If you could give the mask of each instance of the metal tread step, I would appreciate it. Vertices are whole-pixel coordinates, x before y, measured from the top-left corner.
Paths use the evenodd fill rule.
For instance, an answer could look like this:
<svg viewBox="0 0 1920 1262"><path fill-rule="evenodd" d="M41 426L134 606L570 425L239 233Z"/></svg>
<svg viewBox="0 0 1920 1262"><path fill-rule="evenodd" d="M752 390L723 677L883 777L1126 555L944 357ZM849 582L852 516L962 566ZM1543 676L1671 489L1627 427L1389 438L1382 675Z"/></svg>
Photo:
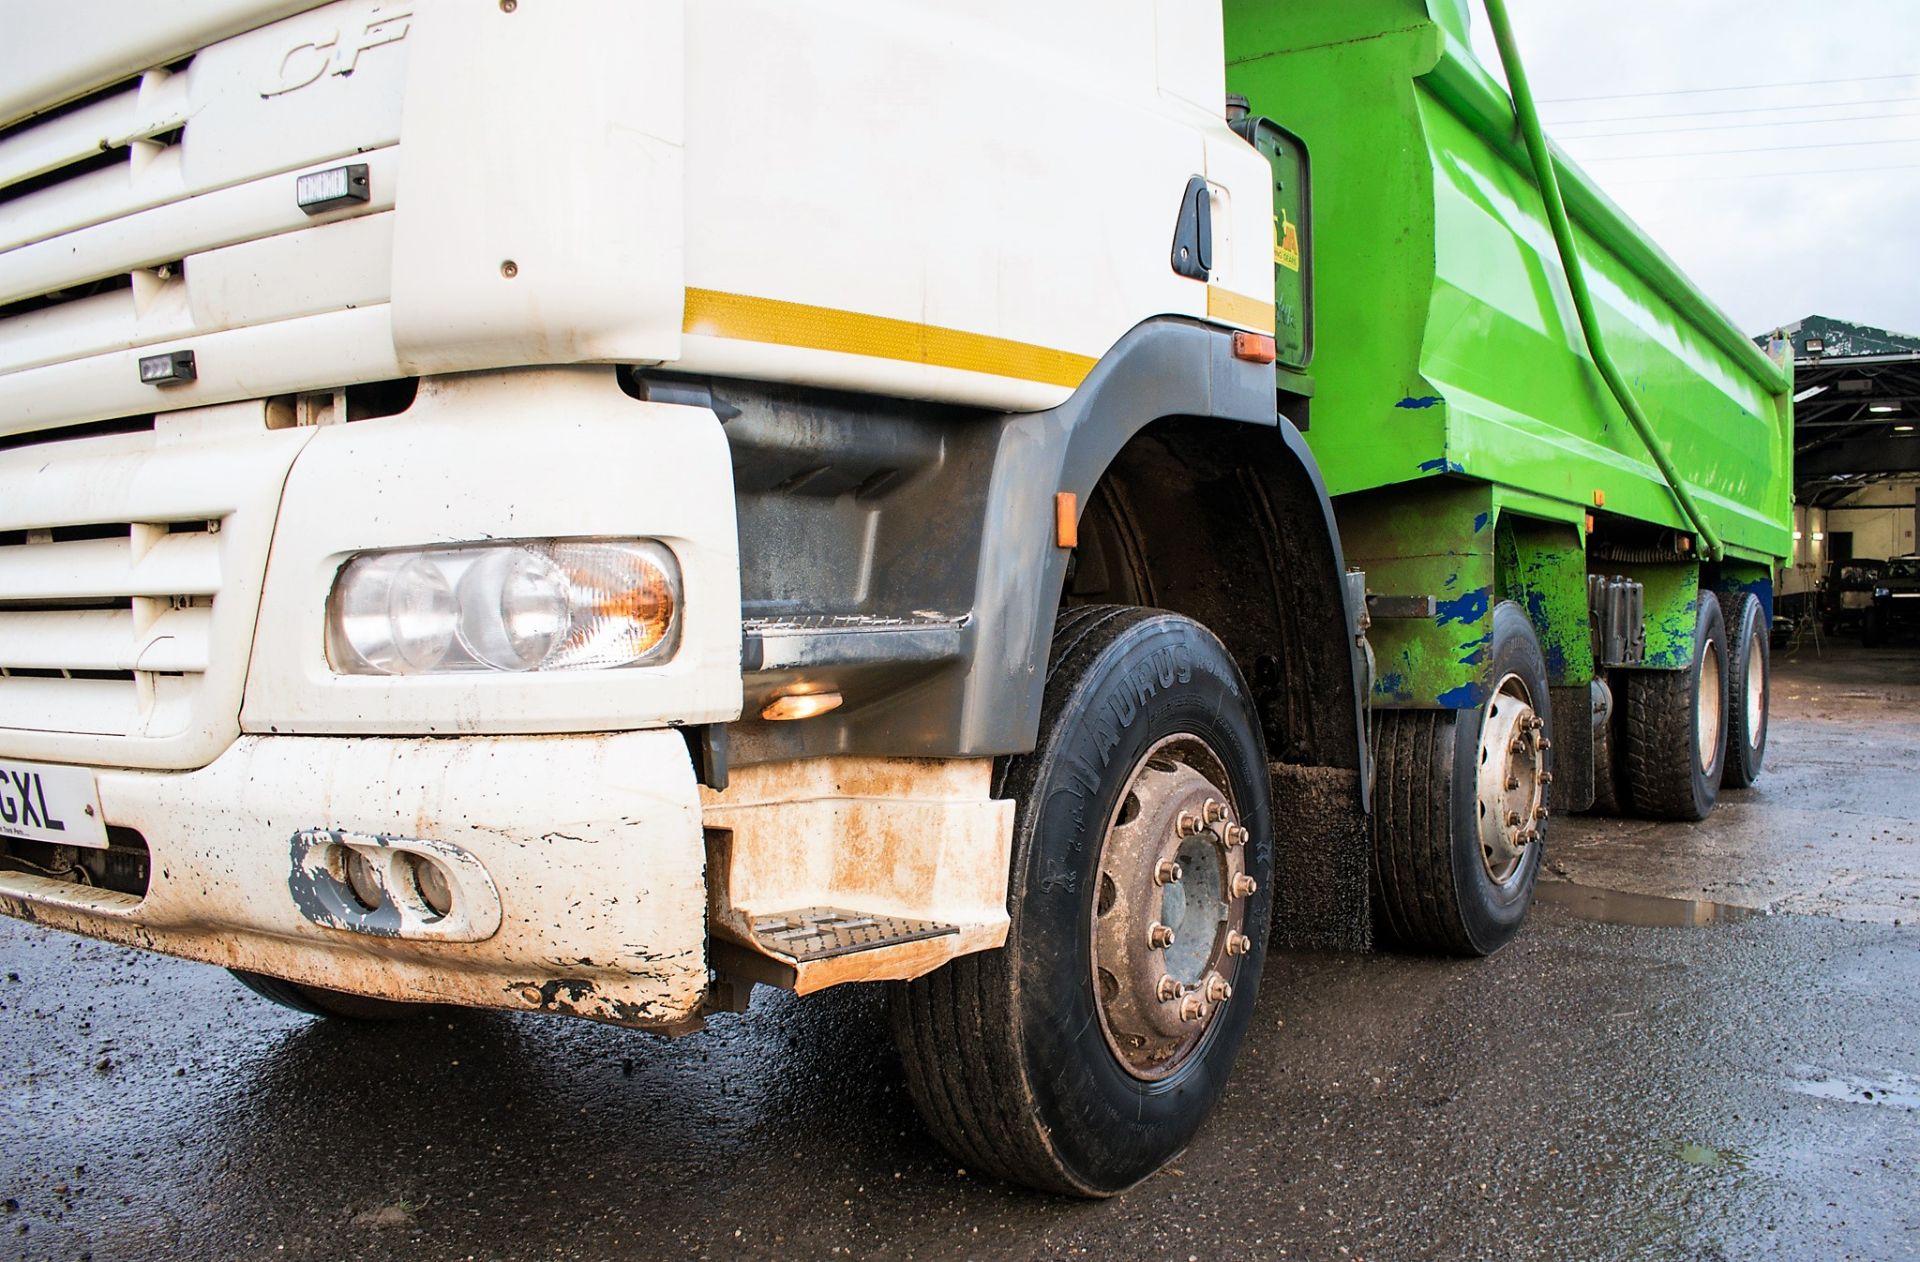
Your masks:
<svg viewBox="0 0 1920 1262"><path fill-rule="evenodd" d="M822 614L780 618L748 618L743 623L743 667L749 672L813 667L892 663L936 663L960 658L972 621L970 613L958 617L918 613L909 615Z"/></svg>
<svg viewBox="0 0 1920 1262"><path fill-rule="evenodd" d="M761 949L802 963L958 933L958 925L827 907L814 907L753 917L750 934Z"/></svg>

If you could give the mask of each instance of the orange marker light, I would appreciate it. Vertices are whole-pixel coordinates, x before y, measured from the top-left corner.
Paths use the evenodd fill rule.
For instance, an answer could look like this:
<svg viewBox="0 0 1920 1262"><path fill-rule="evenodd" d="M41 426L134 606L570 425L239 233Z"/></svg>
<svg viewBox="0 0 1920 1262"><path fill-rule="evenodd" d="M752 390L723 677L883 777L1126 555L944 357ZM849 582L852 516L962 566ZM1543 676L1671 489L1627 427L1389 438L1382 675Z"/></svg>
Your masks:
<svg viewBox="0 0 1920 1262"><path fill-rule="evenodd" d="M1595 508L1604 508L1606 503L1606 494L1604 490L1600 489L1596 489L1593 493L1593 500Z"/></svg>
<svg viewBox="0 0 1920 1262"><path fill-rule="evenodd" d="M1233 334L1233 354L1237 359L1260 364L1271 364L1277 360L1276 339L1271 335L1242 331Z"/></svg>
<svg viewBox="0 0 1920 1262"><path fill-rule="evenodd" d="M1070 492L1059 492L1055 496L1056 540L1057 546L1069 549L1077 547L1077 494Z"/></svg>

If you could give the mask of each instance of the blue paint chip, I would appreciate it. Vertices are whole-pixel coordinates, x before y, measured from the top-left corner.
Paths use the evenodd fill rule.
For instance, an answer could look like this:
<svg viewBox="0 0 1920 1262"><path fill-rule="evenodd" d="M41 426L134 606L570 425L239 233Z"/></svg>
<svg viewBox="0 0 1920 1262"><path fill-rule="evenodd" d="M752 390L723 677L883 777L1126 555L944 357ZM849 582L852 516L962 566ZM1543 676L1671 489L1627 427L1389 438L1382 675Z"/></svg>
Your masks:
<svg viewBox="0 0 1920 1262"><path fill-rule="evenodd" d="M1491 513L1483 513L1473 519L1473 533L1476 535L1487 528L1487 523L1494 519Z"/></svg>
<svg viewBox="0 0 1920 1262"><path fill-rule="evenodd" d="M1436 606L1435 626L1447 626L1451 621L1465 624L1478 623L1488 615L1491 607L1491 587L1482 587L1450 600L1439 601Z"/></svg>
<svg viewBox="0 0 1920 1262"><path fill-rule="evenodd" d="M1490 633L1476 639L1463 643L1459 647L1466 655L1459 659L1459 665L1473 667L1483 665L1487 659L1490 650L1492 635Z"/></svg>
<svg viewBox="0 0 1920 1262"><path fill-rule="evenodd" d="M1441 405L1445 401L1437 396L1406 397L1394 405L1399 410L1422 410Z"/></svg>
<svg viewBox="0 0 1920 1262"><path fill-rule="evenodd" d="M1421 463L1418 467L1421 472L1428 472L1465 473L1464 464L1443 457Z"/></svg>
<svg viewBox="0 0 1920 1262"><path fill-rule="evenodd" d="M1454 710L1464 710L1477 708L1481 702L1481 685L1477 682L1472 682L1440 694L1437 700L1441 707Z"/></svg>

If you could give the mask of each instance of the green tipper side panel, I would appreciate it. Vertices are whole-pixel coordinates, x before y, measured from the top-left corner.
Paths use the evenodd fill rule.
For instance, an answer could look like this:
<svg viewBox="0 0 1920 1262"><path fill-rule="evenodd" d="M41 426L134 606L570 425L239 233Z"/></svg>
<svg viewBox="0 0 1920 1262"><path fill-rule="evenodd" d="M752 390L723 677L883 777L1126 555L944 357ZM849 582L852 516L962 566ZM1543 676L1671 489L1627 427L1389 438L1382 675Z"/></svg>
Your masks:
<svg viewBox="0 0 1920 1262"><path fill-rule="evenodd" d="M1308 438L1336 497L1436 478L1471 478L1564 507L1539 515L1573 520L1602 494L1608 512L1682 530L1688 525L1635 433L1592 366L1504 89L1469 52L1463 0L1225 0L1229 88L1304 141L1311 155L1316 395ZM1763 563L1789 554L1791 514L1791 386L1787 374L1754 346L1584 176L1563 159L1562 181L1612 353L1632 382L1705 514L1734 557Z"/></svg>

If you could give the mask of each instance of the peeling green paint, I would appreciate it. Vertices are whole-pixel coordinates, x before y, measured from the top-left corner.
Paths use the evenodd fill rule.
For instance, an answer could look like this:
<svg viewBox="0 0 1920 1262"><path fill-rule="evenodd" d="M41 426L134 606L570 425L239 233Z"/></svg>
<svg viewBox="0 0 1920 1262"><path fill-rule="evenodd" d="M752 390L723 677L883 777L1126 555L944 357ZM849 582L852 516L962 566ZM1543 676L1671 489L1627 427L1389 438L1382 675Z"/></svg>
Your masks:
<svg viewBox="0 0 1920 1262"><path fill-rule="evenodd" d="M1507 512L1500 517L1496 542L1499 599L1513 601L1526 611L1540 641L1551 687L1573 686L1590 682L1595 674L1589 625L1585 545L1575 529L1558 523L1542 522Z"/></svg>

